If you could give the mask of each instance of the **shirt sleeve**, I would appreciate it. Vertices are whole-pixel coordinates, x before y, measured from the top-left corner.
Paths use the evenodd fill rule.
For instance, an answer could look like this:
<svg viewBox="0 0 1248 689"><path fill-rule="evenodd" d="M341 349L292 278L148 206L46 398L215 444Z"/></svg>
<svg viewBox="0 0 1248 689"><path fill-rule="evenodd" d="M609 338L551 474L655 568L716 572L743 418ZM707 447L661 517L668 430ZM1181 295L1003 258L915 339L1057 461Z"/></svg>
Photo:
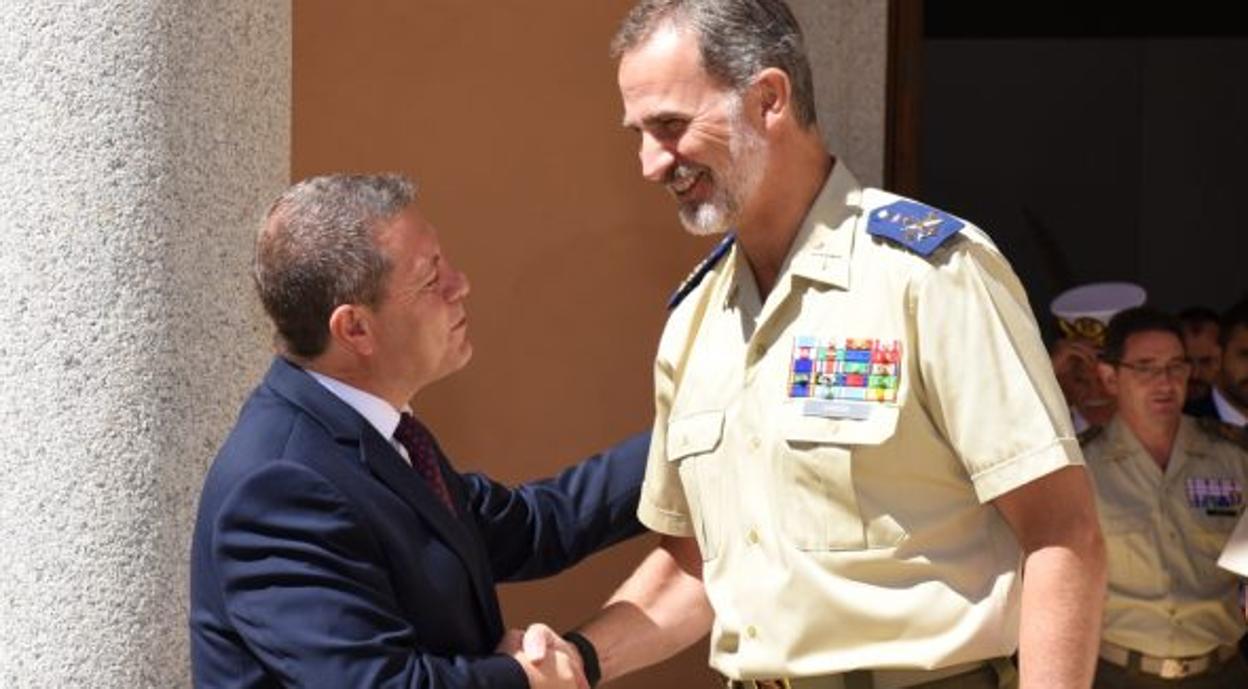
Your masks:
<svg viewBox="0 0 1248 689"><path fill-rule="evenodd" d="M593 553L644 531L636 516L638 496L647 457L649 433L641 433L590 457L549 479L527 483L513 489L478 474L463 475L469 498L469 508L485 540L495 578L505 581L518 581L551 575L572 566Z"/></svg>
<svg viewBox="0 0 1248 689"><path fill-rule="evenodd" d="M980 501L986 502L1063 467L1084 464L1070 417L1024 291L1006 260L996 250L968 238L912 284L911 305L923 384L933 418L966 467Z"/></svg>
<svg viewBox="0 0 1248 689"><path fill-rule="evenodd" d="M651 530L671 536L693 537L695 533L690 516L690 511L676 463L669 461L667 449L668 424L677 381L677 367L666 354L672 350L674 334L681 329L670 320L662 336L655 364L655 418L646 470L638 508L638 519Z"/></svg>

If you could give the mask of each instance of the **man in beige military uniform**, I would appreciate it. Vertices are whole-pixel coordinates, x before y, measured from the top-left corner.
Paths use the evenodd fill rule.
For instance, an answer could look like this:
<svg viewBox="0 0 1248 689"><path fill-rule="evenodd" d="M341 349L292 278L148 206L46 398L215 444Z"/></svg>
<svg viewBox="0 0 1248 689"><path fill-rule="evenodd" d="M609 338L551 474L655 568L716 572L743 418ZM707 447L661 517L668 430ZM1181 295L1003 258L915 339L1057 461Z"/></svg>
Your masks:
<svg viewBox="0 0 1248 689"><path fill-rule="evenodd" d="M1243 508L1243 491L1248 482L1248 450L1234 438L1235 430L1209 418L1198 420L1181 414L1191 365L1184 352L1180 322L1173 317L1144 307L1121 312L1111 320L1099 370L1104 382L1119 404L1116 417L1102 430L1085 433L1083 449L1094 478L1109 561L1109 592L1105 610L1096 686L1100 688L1151 687L1248 688L1248 671L1235 646L1246 630L1236 576L1217 567L1216 561Z"/></svg>
<svg viewBox="0 0 1248 689"><path fill-rule="evenodd" d="M656 422L639 516L666 538L599 615L580 630L597 648L604 679L653 662L712 632L710 662L735 687L1013 687L1018 677L1006 659L1020 645L1024 688L1085 688L1091 681L1103 585L1103 553L1089 482L1065 406L1021 285L984 233L945 213L862 185L826 150L815 119L810 71L794 16L781 0L645 0L627 16L615 40L625 125L639 134L642 174L674 194L684 226L698 234L735 231L678 292L656 358Z"/></svg>

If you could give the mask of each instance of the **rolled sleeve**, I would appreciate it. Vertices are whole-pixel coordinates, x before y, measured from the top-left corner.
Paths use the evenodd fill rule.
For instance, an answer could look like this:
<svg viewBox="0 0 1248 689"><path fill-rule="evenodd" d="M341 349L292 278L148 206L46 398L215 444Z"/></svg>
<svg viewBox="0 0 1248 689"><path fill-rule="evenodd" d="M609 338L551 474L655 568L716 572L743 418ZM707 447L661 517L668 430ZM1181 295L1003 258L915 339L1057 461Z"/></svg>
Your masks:
<svg viewBox="0 0 1248 689"><path fill-rule="evenodd" d="M1026 454L1015 457L982 470L977 474L972 474L971 478L978 500L986 503L1012 490L1065 467L1083 464L1081 451L1075 439L1057 439L1047 446Z"/></svg>
<svg viewBox="0 0 1248 689"><path fill-rule="evenodd" d="M695 533L690 520L686 515L666 511L652 503L643 499L638 508L638 518L646 527L655 532L671 536L684 537L694 537Z"/></svg>
<svg viewBox="0 0 1248 689"><path fill-rule="evenodd" d="M1069 416L1023 288L1003 257L989 246L968 241L917 281L914 311L922 361L921 368L934 419L965 466L979 499L986 502L1060 468L1084 463Z"/></svg>
<svg viewBox="0 0 1248 689"><path fill-rule="evenodd" d="M651 530L671 536L694 536L694 530L690 516L690 511L676 463L669 461L667 451L668 422L675 389L675 370L662 355L669 338L666 331L655 364L655 390L656 412L646 470L637 513L639 521Z"/></svg>

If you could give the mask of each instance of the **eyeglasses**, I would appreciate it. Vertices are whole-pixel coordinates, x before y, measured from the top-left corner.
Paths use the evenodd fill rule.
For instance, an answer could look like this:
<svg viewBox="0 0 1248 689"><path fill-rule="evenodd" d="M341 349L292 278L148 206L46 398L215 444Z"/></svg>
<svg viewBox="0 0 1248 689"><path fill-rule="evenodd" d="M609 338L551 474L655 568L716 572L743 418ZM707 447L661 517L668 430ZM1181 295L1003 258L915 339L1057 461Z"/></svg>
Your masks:
<svg viewBox="0 0 1248 689"><path fill-rule="evenodd" d="M1190 375L1192 368L1191 360L1185 360L1171 362L1165 365L1158 365L1123 362L1118 362L1118 366L1128 369L1135 373L1142 381L1150 383L1161 379L1163 375L1170 379L1186 380Z"/></svg>

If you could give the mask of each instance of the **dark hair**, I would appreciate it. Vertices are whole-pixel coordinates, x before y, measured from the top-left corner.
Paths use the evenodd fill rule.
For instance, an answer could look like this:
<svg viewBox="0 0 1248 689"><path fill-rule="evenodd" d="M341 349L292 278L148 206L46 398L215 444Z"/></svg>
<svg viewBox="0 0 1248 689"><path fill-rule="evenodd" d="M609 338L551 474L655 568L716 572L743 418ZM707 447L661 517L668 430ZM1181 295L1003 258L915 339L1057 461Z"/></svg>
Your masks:
<svg viewBox="0 0 1248 689"><path fill-rule="evenodd" d="M1199 333L1209 326L1218 327L1221 319L1218 314L1210 308L1202 306L1191 306L1178 313L1178 317L1185 332L1190 333Z"/></svg>
<svg viewBox="0 0 1248 689"><path fill-rule="evenodd" d="M803 127L810 128L817 120L812 74L800 27L790 8L781 0L641 0L625 17L611 44L611 55L617 59L645 42L662 25L669 24L677 28L692 28L697 36L702 65L709 75L739 92L745 89L759 72L766 68L776 68L786 73L790 79L796 119Z"/></svg>
<svg viewBox="0 0 1248 689"><path fill-rule="evenodd" d="M1225 349L1230 339L1232 331L1237 327L1248 328L1248 297L1245 297L1230 307L1222 316L1220 320L1220 324L1221 328L1219 338L1221 346Z"/></svg>
<svg viewBox="0 0 1248 689"><path fill-rule="evenodd" d="M334 309L343 304L376 305L382 297L384 282L391 266L375 241L375 233L384 222L398 214L414 200L414 185L402 175L330 175L310 178L293 185L274 201L257 236L253 278L263 306L276 327L277 345L287 354L307 358L316 357L326 349L329 336L328 320Z"/></svg>
<svg viewBox="0 0 1248 689"><path fill-rule="evenodd" d="M1183 337L1181 323L1178 318L1168 313L1146 306L1141 306L1121 311L1111 318L1106 331L1105 343L1101 353L1101 359L1108 363L1116 364L1121 362L1125 352L1126 341L1132 335L1145 332L1160 332L1171 333L1183 344Z"/></svg>

